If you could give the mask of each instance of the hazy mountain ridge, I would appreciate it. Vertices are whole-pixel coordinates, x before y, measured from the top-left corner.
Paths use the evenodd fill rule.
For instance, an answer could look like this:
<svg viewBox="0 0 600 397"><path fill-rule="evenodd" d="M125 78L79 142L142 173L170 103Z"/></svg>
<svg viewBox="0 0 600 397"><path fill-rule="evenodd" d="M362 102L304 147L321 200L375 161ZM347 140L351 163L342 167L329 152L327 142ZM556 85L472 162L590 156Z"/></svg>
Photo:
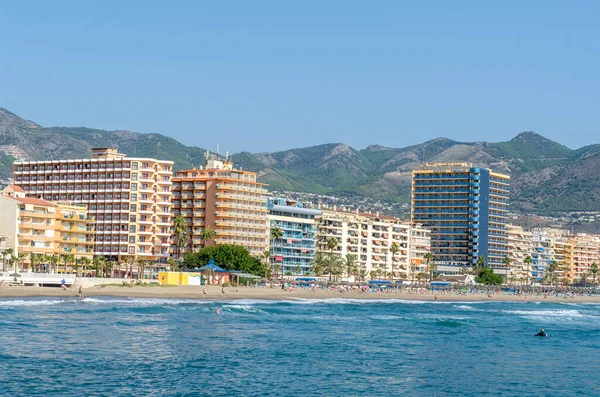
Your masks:
<svg viewBox="0 0 600 397"><path fill-rule="evenodd" d="M564 211L600 211L600 143L573 150L533 132L524 132L507 142L459 142L446 138L438 138L416 145L399 148L375 145L359 150L342 143L333 143L269 153L239 153L232 156L235 166L258 172L260 181L269 184L269 189L298 191L354 197L369 197L385 201L409 202L411 171L423 162L471 162L475 165L510 174L512 178L511 204L515 209L541 213ZM107 131L82 127L73 128L57 127L45 128L0 108L0 178L5 179L13 174L10 164L15 156L36 159L88 157L90 147L116 146L122 152L131 156L167 159L176 161L176 169L190 168L203 163L204 148L186 146L171 138L158 134L143 134L126 131Z"/></svg>

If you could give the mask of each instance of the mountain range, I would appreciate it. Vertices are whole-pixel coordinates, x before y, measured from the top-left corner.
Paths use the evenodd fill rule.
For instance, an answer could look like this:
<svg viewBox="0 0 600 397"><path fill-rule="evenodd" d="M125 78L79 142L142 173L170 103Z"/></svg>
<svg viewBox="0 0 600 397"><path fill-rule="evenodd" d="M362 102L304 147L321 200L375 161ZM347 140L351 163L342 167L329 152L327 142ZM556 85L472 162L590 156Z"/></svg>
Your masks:
<svg viewBox="0 0 600 397"><path fill-rule="evenodd" d="M600 211L600 145L596 144L573 150L533 132L522 132L508 142L459 142L446 138L439 138L416 145L398 148L375 145L359 150L342 143L333 143L269 153L255 153L243 152L231 155L235 166L258 172L260 181L269 184L269 189L313 193L360 199L367 197L385 202L410 202L411 171L424 162L467 162L511 175L511 207L516 211L540 214L553 214L569 211ZM172 138L159 134L145 134L126 131L109 131L87 128L43 127L0 108L0 179L5 180L12 176L12 160L17 159L87 158L91 147L115 147L130 156L166 159L175 161L177 170L202 165L205 149L184 145Z"/></svg>

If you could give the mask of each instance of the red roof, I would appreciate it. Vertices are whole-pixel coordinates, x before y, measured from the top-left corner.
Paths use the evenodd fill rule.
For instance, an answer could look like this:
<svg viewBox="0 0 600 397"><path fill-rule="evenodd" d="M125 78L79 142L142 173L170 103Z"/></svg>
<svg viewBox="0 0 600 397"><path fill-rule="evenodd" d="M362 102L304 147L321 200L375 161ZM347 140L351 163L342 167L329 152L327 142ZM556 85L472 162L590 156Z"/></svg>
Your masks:
<svg viewBox="0 0 600 397"><path fill-rule="evenodd" d="M21 193L25 193L25 191L21 188L19 186L11 185L8 187L13 190L15 192Z"/></svg>
<svg viewBox="0 0 600 397"><path fill-rule="evenodd" d="M35 198L29 198L13 197L9 197L21 203L37 205L51 207L56 207L57 205L53 203L43 200Z"/></svg>

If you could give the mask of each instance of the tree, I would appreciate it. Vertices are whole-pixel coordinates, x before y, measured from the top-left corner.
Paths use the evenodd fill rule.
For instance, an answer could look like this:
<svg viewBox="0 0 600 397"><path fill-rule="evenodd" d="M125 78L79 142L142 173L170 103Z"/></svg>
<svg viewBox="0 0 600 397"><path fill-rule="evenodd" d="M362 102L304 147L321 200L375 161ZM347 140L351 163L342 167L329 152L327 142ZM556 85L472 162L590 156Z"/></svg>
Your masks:
<svg viewBox="0 0 600 397"><path fill-rule="evenodd" d="M488 267L484 267L479 270L477 275L474 280L478 283L486 285L502 285L504 278L500 275L494 273L492 269Z"/></svg>
<svg viewBox="0 0 600 397"><path fill-rule="evenodd" d="M280 254L276 256L280 256L283 258L281 247L281 239L283 236L283 230L278 227L274 227L276 228L271 229L270 236L273 243L274 248L279 248L274 250L276 254ZM281 278L283 281L283 274L284 270L283 265L283 261L281 265L274 274L278 275L279 273L279 269L281 269ZM276 257L275 260L277 260Z"/></svg>
<svg viewBox="0 0 600 397"><path fill-rule="evenodd" d="M199 237L203 243L203 247L207 247L207 242L209 242L215 239L216 234L214 230L206 227L204 228L203 228L199 235Z"/></svg>
<svg viewBox="0 0 600 397"><path fill-rule="evenodd" d="M596 280L597 274L599 270L598 265L597 263L593 262L590 267L590 271L592 275L594 284L596 284Z"/></svg>
<svg viewBox="0 0 600 397"><path fill-rule="evenodd" d="M533 258L529 255L524 258L524 262L527 266L527 271L526 280L528 286L531 272L531 266L533 263Z"/></svg>
<svg viewBox="0 0 600 397"><path fill-rule="evenodd" d="M355 274L356 270L355 261L356 263L356 256L350 253L347 253L345 257L345 262L347 277L348 277Z"/></svg>
<svg viewBox="0 0 600 397"><path fill-rule="evenodd" d="M393 282L394 274L394 256L400 252L400 247L398 243L397 242L393 242L389 248L390 249L388 249L391 255L391 271L392 275L391 279Z"/></svg>
<svg viewBox="0 0 600 397"><path fill-rule="evenodd" d="M302 268L301 267L300 265L297 265L295 271L296 271L296 275L300 275L301 273Z"/></svg>
<svg viewBox="0 0 600 397"><path fill-rule="evenodd" d="M68 265L70 265L72 269L72 265L75 259L73 255L71 254L67 254L63 256L64 266L64 273L67 273L67 269Z"/></svg>
<svg viewBox="0 0 600 397"><path fill-rule="evenodd" d="M502 261L505 266L506 270L506 275L508 278L509 269L511 264L511 260L509 256L505 256Z"/></svg>
<svg viewBox="0 0 600 397"><path fill-rule="evenodd" d="M433 272L437 270L437 266L434 264L433 260L433 256L431 252L427 252L424 256L424 258L426 261L427 266L429 274L429 277L430 283L433 279Z"/></svg>
<svg viewBox="0 0 600 397"><path fill-rule="evenodd" d="M126 261L126 267L125 265L126 274L126 276L128 271L129 277L129 278L133 279L133 266L136 261L136 257L134 256L127 256ZM126 269L130 268L129 269L129 270Z"/></svg>
<svg viewBox="0 0 600 397"><path fill-rule="evenodd" d="M315 254L313 261L312 269L311 270L313 274L317 276L321 276L324 272L324 271L326 264L326 255L319 251Z"/></svg>
<svg viewBox="0 0 600 397"><path fill-rule="evenodd" d="M96 276L103 277L104 275L104 271L106 263L106 259L104 256L100 256L93 259L92 264L94 265L95 271Z"/></svg>
<svg viewBox="0 0 600 397"><path fill-rule="evenodd" d="M339 254L329 255L327 259L327 269L331 280L331 276L337 277L342 275L344 271L344 267L345 262L343 258Z"/></svg>
<svg viewBox="0 0 600 397"><path fill-rule="evenodd" d="M480 255L481 256L478 256L477 260L473 269L473 274L477 275L481 269L485 267L486 265L486 261L485 257Z"/></svg>
<svg viewBox="0 0 600 397"><path fill-rule="evenodd" d="M188 229L184 216L178 215L174 218L173 225L173 233L175 245L177 249L177 257L180 262L182 262L182 257L183 249L187 246L189 241L189 236Z"/></svg>
<svg viewBox="0 0 600 397"><path fill-rule="evenodd" d="M142 258L138 258L137 260L138 274L138 280L140 280L144 278L144 275L145 269L150 263L151 262Z"/></svg>
<svg viewBox="0 0 600 397"><path fill-rule="evenodd" d="M555 276L554 274L558 267L557 263L554 261L546 265L545 272L546 273L544 277L545 280L549 281L551 287L555 280Z"/></svg>
<svg viewBox="0 0 600 397"><path fill-rule="evenodd" d="M91 261L88 257L83 257L79 259L79 261L82 265L82 274L86 275L85 274L86 271L88 266L90 265Z"/></svg>
<svg viewBox="0 0 600 397"><path fill-rule="evenodd" d="M240 245L230 244L220 244L205 247L193 253L186 254L183 262L187 268L197 269L206 265L211 259L217 265L226 270L235 270L260 276L264 274L264 268L259 257L252 256L246 248Z"/></svg>
<svg viewBox="0 0 600 397"><path fill-rule="evenodd" d="M270 277L271 270L270 259L270 251L267 250L262 254L261 258L264 274L264 278L267 279Z"/></svg>
<svg viewBox="0 0 600 397"><path fill-rule="evenodd" d="M3 272L6 271L6 267L7 257L9 261L12 257L14 253L14 250L11 248L7 248L3 253Z"/></svg>
<svg viewBox="0 0 600 397"><path fill-rule="evenodd" d="M58 269L58 266L60 259L58 255L52 255L49 257L49 261L52 266L53 272L54 273L56 273Z"/></svg>

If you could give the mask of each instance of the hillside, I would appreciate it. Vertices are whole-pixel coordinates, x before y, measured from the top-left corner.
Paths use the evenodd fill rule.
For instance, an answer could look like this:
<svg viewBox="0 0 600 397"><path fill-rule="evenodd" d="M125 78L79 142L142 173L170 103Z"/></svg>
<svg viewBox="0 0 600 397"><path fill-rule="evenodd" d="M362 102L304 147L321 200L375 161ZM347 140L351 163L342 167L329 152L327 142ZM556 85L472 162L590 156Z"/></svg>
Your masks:
<svg viewBox="0 0 600 397"><path fill-rule="evenodd" d="M260 181L267 183L272 190L283 190L332 195L360 199L365 197L386 202L410 202L411 171L423 162L464 161L512 175L512 208L518 211L546 214L568 211L600 211L600 145L591 145L574 151L533 132L524 132L507 142L457 142L447 138L439 138L416 145L398 148L373 145L359 151L342 143L334 143L270 153L239 153L232 156L235 166L258 172ZM189 168L202 163L204 149L186 146L171 138L158 134L143 134L126 131L108 131L86 128L43 127L0 108L0 179L9 178L12 172L10 165L14 158L40 159L55 158L79 158L88 156L90 147L114 146L128 155L168 159L176 162L176 169Z"/></svg>

